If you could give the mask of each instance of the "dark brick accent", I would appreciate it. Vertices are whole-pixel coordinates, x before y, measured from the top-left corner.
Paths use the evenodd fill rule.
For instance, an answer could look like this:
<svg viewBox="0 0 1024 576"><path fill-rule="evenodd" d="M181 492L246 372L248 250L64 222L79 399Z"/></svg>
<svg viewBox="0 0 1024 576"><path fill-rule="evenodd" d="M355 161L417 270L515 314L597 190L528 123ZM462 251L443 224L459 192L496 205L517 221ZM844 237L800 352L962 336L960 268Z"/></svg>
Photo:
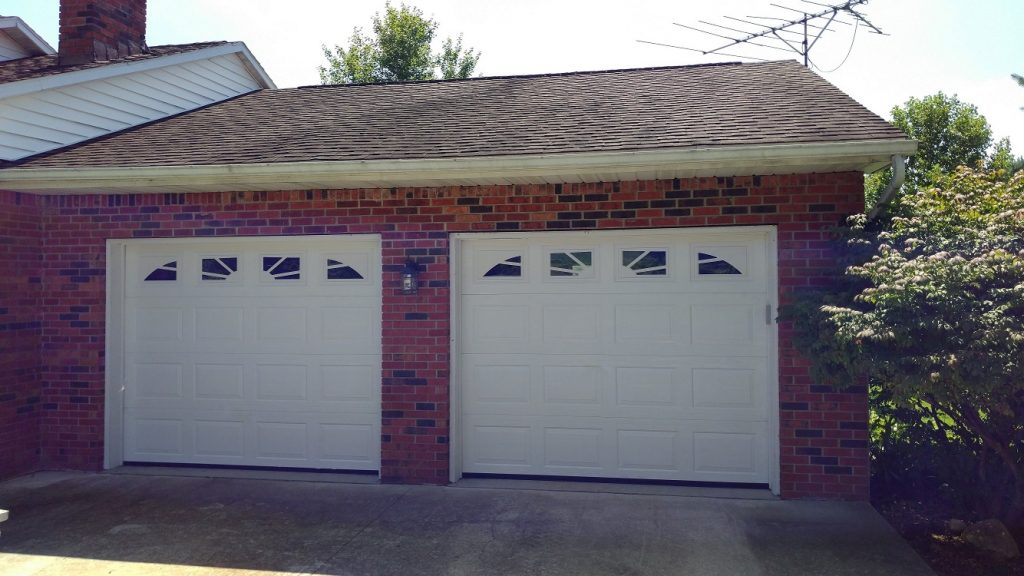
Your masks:
<svg viewBox="0 0 1024 576"><path fill-rule="evenodd" d="M827 466L823 469L826 474L844 475L851 475L853 472L852 468L847 466Z"/></svg>

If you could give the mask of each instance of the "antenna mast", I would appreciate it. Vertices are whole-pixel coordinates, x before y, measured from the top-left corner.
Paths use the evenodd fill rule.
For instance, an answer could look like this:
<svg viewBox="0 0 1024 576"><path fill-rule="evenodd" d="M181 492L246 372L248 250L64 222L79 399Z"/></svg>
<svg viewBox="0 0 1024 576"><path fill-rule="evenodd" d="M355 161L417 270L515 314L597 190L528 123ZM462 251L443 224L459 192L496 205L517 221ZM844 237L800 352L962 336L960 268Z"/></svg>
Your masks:
<svg viewBox="0 0 1024 576"><path fill-rule="evenodd" d="M719 55L762 60L766 59L726 53L725 50L743 45L750 45L769 49L794 52L801 56L805 66L811 67L810 52L825 33L834 31L830 28L833 24L865 26L873 33L884 34L881 30L869 21L865 15L858 11L869 0L850 0L837 4L825 4L810 0L800 0L819 8L814 13L774 3L770 5L802 15L795 18L786 18L755 16L746 16L747 19L725 16L734 25L728 26L702 20L697 22L707 27L724 30L729 33L720 33L696 26L673 23L677 26L727 40L724 44L707 50L640 40L639 42L698 52L704 55ZM772 21L776 24L763 24L750 20ZM853 19L852 23L839 18L847 15ZM737 29L737 25L746 27Z"/></svg>

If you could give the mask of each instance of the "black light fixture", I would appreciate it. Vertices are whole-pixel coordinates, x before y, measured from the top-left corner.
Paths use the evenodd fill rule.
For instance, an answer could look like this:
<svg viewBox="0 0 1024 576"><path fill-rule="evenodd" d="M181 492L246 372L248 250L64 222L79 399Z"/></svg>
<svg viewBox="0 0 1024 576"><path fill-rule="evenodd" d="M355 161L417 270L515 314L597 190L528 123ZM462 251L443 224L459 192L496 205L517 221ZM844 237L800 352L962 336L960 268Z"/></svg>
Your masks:
<svg viewBox="0 0 1024 576"><path fill-rule="evenodd" d="M410 259L405 262L401 274L401 293L407 295L415 295L418 291L418 277L420 270L420 266L414 261Z"/></svg>

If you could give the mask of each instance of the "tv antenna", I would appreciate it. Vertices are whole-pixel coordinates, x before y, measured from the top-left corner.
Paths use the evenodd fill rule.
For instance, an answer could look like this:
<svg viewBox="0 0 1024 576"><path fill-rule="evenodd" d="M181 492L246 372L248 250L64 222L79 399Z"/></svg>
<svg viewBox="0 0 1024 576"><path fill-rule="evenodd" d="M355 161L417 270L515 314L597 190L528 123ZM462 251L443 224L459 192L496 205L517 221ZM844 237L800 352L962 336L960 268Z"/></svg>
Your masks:
<svg viewBox="0 0 1024 576"><path fill-rule="evenodd" d="M728 25L702 20L697 21L705 27L674 23L674 25L725 40L721 45L707 50L643 40L638 42L697 52L706 55L718 55L766 61L762 58L726 53L725 50L745 45L781 51L794 52L802 57L805 66L810 67L813 63L810 58L810 52L826 32L835 32L831 27L836 24L854 27L853 36L847 58L852 50L857 30L862 24L872 33L884 35L860 10L869 0L849 0L836 4L826 4L810 0L800 0L805 4L814 5L815 10L802 9L771 3L774 7L800 15L788 17L748 16L744 18L725 16ZM843 20L842 16L849 16L853 22Z"/></svg>

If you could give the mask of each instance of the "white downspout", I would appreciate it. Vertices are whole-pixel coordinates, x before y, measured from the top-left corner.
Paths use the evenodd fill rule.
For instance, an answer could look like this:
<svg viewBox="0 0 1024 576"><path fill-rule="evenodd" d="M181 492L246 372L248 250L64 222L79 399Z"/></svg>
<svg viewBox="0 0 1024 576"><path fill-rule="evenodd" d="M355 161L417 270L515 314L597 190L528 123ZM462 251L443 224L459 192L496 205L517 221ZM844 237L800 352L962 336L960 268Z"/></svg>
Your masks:
<svg viewBox="0 0 1024 576"><path fill-rule="evenodd" d="M868 213L868 220L871 221L875 219L894 194L902 185L906 176L906 158L900 155L893 155L891 161L893 172L893 176L888 186L883 192L874 206Z"/></svg>

